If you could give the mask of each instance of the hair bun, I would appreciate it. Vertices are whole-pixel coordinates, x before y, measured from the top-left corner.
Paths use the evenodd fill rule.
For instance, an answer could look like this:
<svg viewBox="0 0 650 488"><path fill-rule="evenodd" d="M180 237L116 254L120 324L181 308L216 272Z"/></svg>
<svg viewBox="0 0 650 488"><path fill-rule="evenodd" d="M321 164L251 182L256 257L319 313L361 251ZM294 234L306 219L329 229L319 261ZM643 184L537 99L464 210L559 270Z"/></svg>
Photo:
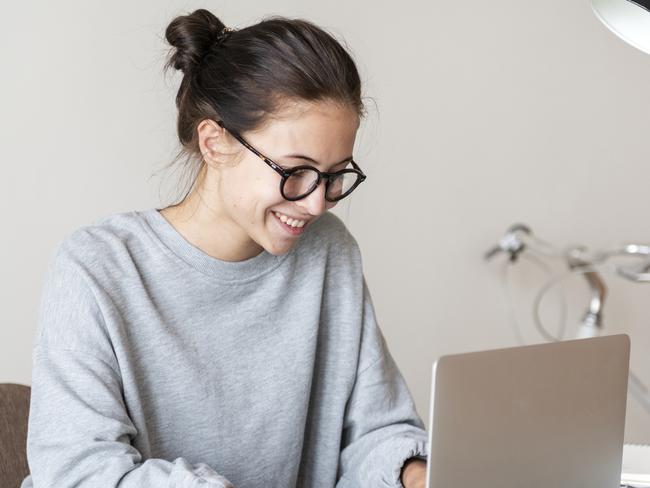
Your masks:
<svg viewBox="0 0 650 488"><path fill-rule="evenodd" d="M190 14L179 16L173 19L166 29L165 34L166 40L175 48L166 65L187 73L193 70L207 53L214 42L219 39L225 26L215 15L205 9L197 9Z"/></svg>

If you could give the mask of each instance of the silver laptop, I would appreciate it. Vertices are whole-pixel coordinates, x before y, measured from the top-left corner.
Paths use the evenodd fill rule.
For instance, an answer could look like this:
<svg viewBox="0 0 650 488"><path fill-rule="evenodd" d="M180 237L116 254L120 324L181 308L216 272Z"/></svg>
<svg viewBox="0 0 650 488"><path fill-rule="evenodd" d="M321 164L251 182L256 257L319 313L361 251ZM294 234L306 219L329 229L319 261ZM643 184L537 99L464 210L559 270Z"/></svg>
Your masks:
<svg viewBox="0 0 650 488"><path fill-rule="evenodd" d="M427 470L427 488L615 488L620 486L627 392L630 343L628 335L614 335L602 337L444 356L433 365L431 403L429 417L429 460Z"/></svg>

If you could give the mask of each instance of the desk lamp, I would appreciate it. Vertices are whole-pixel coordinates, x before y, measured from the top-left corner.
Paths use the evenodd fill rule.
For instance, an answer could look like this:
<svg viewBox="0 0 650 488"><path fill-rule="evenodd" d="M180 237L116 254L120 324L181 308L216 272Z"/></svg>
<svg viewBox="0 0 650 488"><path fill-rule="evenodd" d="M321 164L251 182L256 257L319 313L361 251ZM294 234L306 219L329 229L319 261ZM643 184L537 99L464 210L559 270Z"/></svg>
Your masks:
<svg viewBox="0 0 650 488"><path fill-rule="evenodd" d="M650 54L650 0L591 0L591 4L594 12L604 25L626 42L642 51Z"/></svg>

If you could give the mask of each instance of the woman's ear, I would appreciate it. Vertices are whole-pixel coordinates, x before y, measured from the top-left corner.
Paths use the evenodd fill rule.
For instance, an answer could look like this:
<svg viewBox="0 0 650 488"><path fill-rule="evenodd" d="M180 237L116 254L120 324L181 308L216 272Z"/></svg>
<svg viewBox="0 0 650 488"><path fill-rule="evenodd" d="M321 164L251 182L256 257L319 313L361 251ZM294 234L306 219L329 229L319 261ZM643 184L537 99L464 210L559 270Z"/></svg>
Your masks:
<svg viewBox="0 0 650 488"><path fill-rule="evenodd" d="M215 167L224 162L224 156L232 154L232 150L231 143L228 138L225 129L218 125L214 120L208 119L204 119L197 126L199 149L206 163L211 166Z"/></svg>

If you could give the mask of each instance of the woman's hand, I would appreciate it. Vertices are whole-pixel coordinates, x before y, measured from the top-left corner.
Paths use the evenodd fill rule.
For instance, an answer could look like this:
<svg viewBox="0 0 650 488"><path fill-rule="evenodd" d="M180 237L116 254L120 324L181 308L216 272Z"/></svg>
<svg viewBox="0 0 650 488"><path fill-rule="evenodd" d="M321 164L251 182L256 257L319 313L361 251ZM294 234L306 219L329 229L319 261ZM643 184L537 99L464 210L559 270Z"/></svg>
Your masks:
<svg viewBox="0 0 650 488"><path fill-rule="evenodd" d="M402 483L405 488L425 488L426 484L426 463L424 460L417 458L411 458L406 461L402 469L401 479Z"/></svg>

